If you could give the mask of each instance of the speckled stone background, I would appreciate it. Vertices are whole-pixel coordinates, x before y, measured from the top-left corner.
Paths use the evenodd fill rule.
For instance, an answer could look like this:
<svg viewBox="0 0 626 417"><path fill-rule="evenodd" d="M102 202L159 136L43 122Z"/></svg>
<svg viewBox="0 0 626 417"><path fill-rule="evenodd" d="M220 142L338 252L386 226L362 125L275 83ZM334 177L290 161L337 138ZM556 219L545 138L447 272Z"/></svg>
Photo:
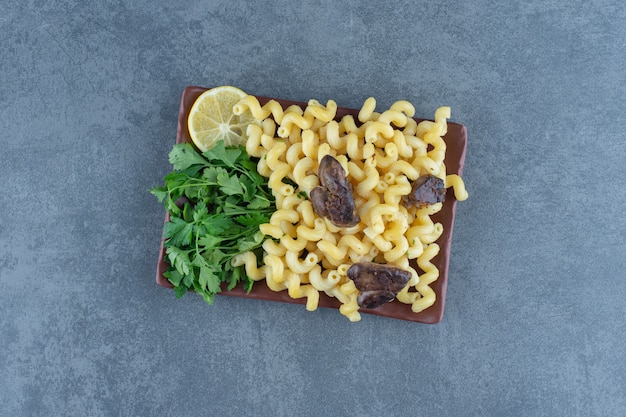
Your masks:
<svg viewBox="0 0 626 417"><path fill-rule="evenodd" d="M624 176L626 165L626 5L620 0L565 1L335 2L135 1L2 1L0 8L0 115L2 207L0 218L0 416L626 416L626 196ZM457 206L446 313L440 325L424 325L366 315L360 323L351 323L335 310L305 311L302 306L220 297L211 308L196 296L179 299L153 282L165 210L148 192L170 169L166 156L174 141L180 94L186 85L212 86L232 83L253 94L301 100L333 98L340 106L357 107L372 94L383 107L401 98L415 102L418 116L431 117L438 105L451 105L454 121L467 125L469 134L465 179L471 198Z"/></svg>

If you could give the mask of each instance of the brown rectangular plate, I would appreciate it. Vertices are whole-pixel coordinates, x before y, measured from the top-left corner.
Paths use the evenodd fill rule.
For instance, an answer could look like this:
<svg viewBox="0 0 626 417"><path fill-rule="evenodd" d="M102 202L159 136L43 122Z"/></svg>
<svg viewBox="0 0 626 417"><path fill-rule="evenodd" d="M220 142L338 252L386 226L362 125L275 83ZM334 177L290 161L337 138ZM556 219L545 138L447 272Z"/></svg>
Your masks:
<svg viewBox="0 0 626 417"><path fill-rule="evenodd" d="M457 201L454 197L452 189L448 189L442 210L433 216L433 221L442 223L443 233L437 242L440 247L440 252L431 262L439 268L440 276L431 286L437 296L436 301L432 306L419 313L412 312L410 305L401 303L395 300L376 309L369 310L361 308L360 312L404 320L433 324L438 323L443 317L447 285L452 233ZM447 145L445 160L447 173L462 175L466 149L467 135L465 126L456 123L448 122L447 134L443 138ZM299 299L291 299L286 291L276 292L270 290L262 280L255 283L251 292L248 295L241 285L230 291L224 291L219 294L248 298L300 304L305 304L307 298ZM187 119L190 108L201 93L207 90L207 88L191 86L185 88L182 95L179 113L176 143L191 142L187 126ZM168 266L165 256L165 251L162 239L159 253L156 277L157 284L167 288L173 288L172 284L163 276ZM321 292L318 306L337 309L340 304L338 300ZM348 114L357 116L359 110L343 108L338 108L336 116L338 120ZM307 103L279 99L275 99L285 108L291 105L295 104L305 108ZM257 96L260 103L265 104L270 98ZM412 260L412 266L417 269L417 265ZM166 223L170 215L166 214ZM419 122L423 119L415 119Z"/></svg>

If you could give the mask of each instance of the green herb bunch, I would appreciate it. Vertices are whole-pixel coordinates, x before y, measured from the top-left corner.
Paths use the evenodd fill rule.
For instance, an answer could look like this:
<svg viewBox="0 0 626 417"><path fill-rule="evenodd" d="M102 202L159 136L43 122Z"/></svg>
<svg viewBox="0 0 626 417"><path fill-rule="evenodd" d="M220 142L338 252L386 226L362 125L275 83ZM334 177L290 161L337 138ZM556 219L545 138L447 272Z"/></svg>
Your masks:
<svg viewBox="0 0 626 417"><path fill-rule="evenodd" d="M220 292L222 283L226 283L229 290L242 282L247 292L251 290L253 282L246 274L243 266L233 267L230 261L235 255L253 250L261 260L262 246L265 237L259 230L259 224L268 223L271 215L276 211L275 202L266 178L257 173L256 164L245 151L244 147L226 147L221 140L215 147L201 154L188 143L175 145L168 156L174 170L165 177L165 186L152 188L151 192L163 203L171 218L164 226L164 245L169 263L165 276L175 286L176 297L181 297L189 290L202 295L207 303L212 304L214 295Z"/></svg>

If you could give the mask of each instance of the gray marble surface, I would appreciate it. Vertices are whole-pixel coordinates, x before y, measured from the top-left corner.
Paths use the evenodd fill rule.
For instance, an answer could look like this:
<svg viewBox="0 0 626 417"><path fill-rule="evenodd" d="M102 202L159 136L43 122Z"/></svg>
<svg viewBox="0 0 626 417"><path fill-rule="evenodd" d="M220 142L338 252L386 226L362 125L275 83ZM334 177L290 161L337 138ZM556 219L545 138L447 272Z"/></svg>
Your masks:
<svg viewBox="0 0 626 417"><path fill-rule="evenodd" d="M2 205L0 231L0 416L626 416L626 231L624 172L626 165L626 6L619 0L566 1L336 2L189 2L105 0L101 2L4 0L0 6L0 102ZM249 93L300 100L332 98L343 107L357 107L371 94L383 107L402 97L415 103L418 116L430 117L440 104L452 106L452 120L466 125L470 133L464 177L471 198L457 207L446 309L442 323L425 325L367 315L354 324L333 310L306 311L302 306L220 297L211 308L194 295L179 299L153 282L165 210L148 191L171 169L166 158L174 140L180 95L186 85L213 86L235 84Z"/></svg>

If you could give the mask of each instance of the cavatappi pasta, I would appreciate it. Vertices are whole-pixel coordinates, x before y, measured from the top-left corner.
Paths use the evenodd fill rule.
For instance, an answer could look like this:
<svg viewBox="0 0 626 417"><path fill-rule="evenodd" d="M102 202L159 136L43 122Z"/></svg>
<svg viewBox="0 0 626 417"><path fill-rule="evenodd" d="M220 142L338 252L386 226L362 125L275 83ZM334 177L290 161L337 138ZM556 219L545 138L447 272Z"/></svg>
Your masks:
<svg viewBox="0 0 626 417"><path fill-rule="evenodd" d="M442 202L418 208L401 205L401 198L411 192L411 181L428 173L442 179L446 188L452 187L457 200L464 200L469 196L459 175L447 175L444 163L446 145L442 138L446 134L450 108L442 107L436 110L434 120L417 123L413 118L415 109L408 101L397 101L386 111L376 112L376 99L368 98L363 104L356 119L349 115L335 121L337 106L332 99L324 105L312 99L304 109L294 105L284 109L274 99L262 106L254 96L245 96L233 109L236 115L248 109L260 123L248 126L246 149L249 155L259 157L258 172L269 179L269 185L275 195L277 211L272 215L269 223L261 225L260 231L271 238L264 241L263 267L257 267L257 259L251 251L233 258L233 265L244 265L248 276L255 281L264 280L272 291L287 290L291 298L306 298L306 309L317 309L320 291L338 299L341 304L339 311L353 321L360 320L357 288L347 275L348 268L355 263L372 261L400 267L410 272L411 278L405 288L397 294L396 301L410 305L416 314L434 304L436 296L430 286L439 276L439 271L431 261L439 252L437 240L444 230L440 223L433 223L430 216L442 209ZM327 219L316 215L307 196L319 184L318 167L324 155L331 155L342 165L352 186L355 203L361 222L353 227L337 227ZM409 259L415 259L422 275L409 265Z"/></svg>

